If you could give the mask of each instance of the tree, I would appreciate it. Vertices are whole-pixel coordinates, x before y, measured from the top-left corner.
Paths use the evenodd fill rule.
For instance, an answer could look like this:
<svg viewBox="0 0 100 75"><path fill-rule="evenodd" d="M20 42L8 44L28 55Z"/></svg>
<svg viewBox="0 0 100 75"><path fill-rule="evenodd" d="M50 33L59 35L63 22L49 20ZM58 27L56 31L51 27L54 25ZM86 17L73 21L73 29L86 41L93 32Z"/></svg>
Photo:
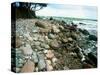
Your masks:
<svg viewBox="0 0 100 75"><path fill-rule="evenodd" d="M47 4L45 3L34 3L20 2L14 2L16 3L12 3L11 8L12 6L12 14L15 10L16 16L15 14L16 18L36 18L36 13L35 12L42 9L42 8L47 6Z"/></svg>

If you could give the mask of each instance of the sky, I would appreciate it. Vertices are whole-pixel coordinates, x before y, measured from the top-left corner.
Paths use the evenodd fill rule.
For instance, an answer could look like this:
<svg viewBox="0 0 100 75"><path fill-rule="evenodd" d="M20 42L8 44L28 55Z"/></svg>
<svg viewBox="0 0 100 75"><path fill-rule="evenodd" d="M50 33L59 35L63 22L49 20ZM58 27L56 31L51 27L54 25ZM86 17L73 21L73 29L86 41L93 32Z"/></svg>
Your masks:
<svg viewBox="0 0 100 75"><path fill-rule="evenodd" d="M42 9L38 11L36 11L36 15L41 16L52 16L65 17L69 17L82 18L95 19L97 19L97 7L91 6L83 6L73 5L59 4L48 4L47 7L45 7Z"/></svg>

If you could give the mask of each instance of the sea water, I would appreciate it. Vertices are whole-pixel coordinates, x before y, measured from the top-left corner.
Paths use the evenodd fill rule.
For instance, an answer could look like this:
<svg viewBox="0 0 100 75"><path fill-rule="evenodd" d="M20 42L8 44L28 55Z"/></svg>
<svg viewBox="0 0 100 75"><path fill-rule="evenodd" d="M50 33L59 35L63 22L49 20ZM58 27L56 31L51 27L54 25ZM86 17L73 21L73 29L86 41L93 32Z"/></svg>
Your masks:
<svg viewBox="0 0 100 75"><path fill-rule="evenodd" d="M78 28L85 29L88 31L89 31L90 34L97 36L97 20L93 19L84 19L78 18L74 18L60 17L53 17L53 18L61 21L65 21L68 25L69 24L72 22L77 25L78 25Z"/></svg>
<svg viewBox="0 0 100 75"><path fill-rule="evenodd" d="M78 28L84 29L88 30L90 34L97 36L97 21L95 20L81 20L77 21L72 21L78 25ZM83 24L80 24L81 23Z"/></svg>
<svg viewBox="0 0 100 75"><path fill-rule="evenodd" d="M85 29L91 34L97 36L97 20L95 19L86 19L78 18L74 18L70 17L72 18L68 17L58 17L52 16L52 18L57 20L67 22L65 23L70 25L73 21L74 24L78 25L78 28ZM41 16L42 19L50 19L50 16L44 17L45 16Z"/></svg>

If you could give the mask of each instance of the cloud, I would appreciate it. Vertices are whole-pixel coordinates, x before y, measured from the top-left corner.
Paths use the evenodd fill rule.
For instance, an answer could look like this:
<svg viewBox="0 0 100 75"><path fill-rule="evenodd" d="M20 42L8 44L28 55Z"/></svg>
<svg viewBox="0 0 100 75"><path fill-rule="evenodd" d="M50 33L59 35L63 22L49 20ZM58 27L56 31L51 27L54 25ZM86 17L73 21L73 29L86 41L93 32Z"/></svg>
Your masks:
<svg viewBox="0 0 100 75"><path fill-rule="evenodd" d="M84 6L79 6L75 5L77 6L73 5L64 5L54 4L56 5L50 4L52 5L49 5L41 10L40 10L35 13L40 16L55 16L66 17L70 17L83 18L91 18L96 19L97 17L97 11L96 7Z"/></svg>

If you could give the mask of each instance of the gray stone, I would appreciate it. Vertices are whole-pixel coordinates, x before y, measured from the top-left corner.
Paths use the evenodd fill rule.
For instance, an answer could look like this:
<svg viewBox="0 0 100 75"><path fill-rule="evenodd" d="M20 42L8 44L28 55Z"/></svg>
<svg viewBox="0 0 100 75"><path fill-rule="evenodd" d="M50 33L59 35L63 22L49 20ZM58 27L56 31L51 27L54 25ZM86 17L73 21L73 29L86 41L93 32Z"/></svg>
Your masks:
<svg viewBox="0 0 100 75"><path fill-rule="evenodd" d="M56 33L60 32L60 30L56 27L58 26L52 26L53 32Z"/></svg>
<svg viewBox="0 0 100 75"><path fill-rule="evenodd" d="M48 51L49 50L46 50L42 51L46 54Z"/></svg>
<svg viewBox="0 0 100 75"><path fill-rule="evenodd" d="M48 44L42 43L41 42L41 47L46 48L46 49L50 48Z"/></svg>
<svg viewBox="0 0 100 75"><path fill-rule="evenodd" d="M66 66L64 66L64 70L68 70L70 69Z"/></svg>
<svg viewBox="0 0 100 75"><path fill-rule="evenodd" d="M52 62L55 63L58 61L56 57L54 57L53 59L52 57Z"/></svg>
<svg viewBox="0 0 100 75"><path fill-rule="evenodd" d="M69 41L68 40L67 37L65 40L65 38L61 40L65 43Z"/></svg>
<svg viewBox="0 0 100 75"><path fill-rule="evenodd" d="M37 68L36 66L35 71L38 72L38 67Z"/></svg>
<svg viewBox="0 0 100 75"><path fill-rule="evenodd" d="M44 42L44 37L39 37L38 40L42 42Z"/></svg>
<svg viewBox="0 0 100 75"><path fill-rule="evenodd" d="M70 37L69 36L68 41L72 42L70 41L72 41L74 40Z"/></svg>
<svg viewBox="0 0 100 75"><path fill-rule="evenodd" d="M22 50L24 55L31 55L33 51L30 45L31 44L24 44L26 45L19 48Z"/></svg>
<svg viewBox="0 0 100 75"><path fill-rule="evenodd" d="M28 40L33 41L33 38L31 37L29 32L28 32L25 34L24 35Z"/></svg>
<svg viewBox="0 0 100 75"><path fill-rule="evenodd" d="M37 41L36 40L35 45L39 45L38 46L41 44L39 43L41 42Z"/></svg>
<svg viewBox="0 0 100 75"><path fill-rule="evenodd" d="M33 33L38 32L38 28L37 27L33 27L32 30Z"/></svg>
<svg viewBox="0 0 100 75"><path fill-rule="evenodd" d="M53 48L59 48L59 44L57 40L53 40L52 42L51 40L50 46Z"/></svg>
<svg viewBox="0 0 100 75"><path fill-rule="evenodd" d="M38 67L40 71L45 69L46 67L45 58L43 54L38 54L39 62L38 63Z"/></svg>
<svg viewBox="0 0 100 75"><path fill-rule="evenodd" d="M36 46L37 51L39 51L43 49L44 48L39 47L41 46Z"/></svg>
<svg viewBox="0 0 100 75"><path fill-rule="evenodd" d="M50 39L54 39L56 37L54 35L50 33L48 36Z"/></svg>
<svg viewBox="0 0 100 75"><path fill-rule="evenodd" d="M65 29L64 28L64 27L60 25L59 28L61 30Z"/></svg>
<svg viewBox="0 0 100 75"><path fill-rule="evenodd" d="M36 64L38 61L38 57L36 52L34 51L33 51L32 55L32 59Z"/></svg>
<svg viewBox="0 0 100 75"><path fill-rule="evenodd" d="M19 64L17 60L16 59L16 67L20 67L23 65L19 66Z"/></svg>
<svg viewBox="0 0 100 75"><path fill-rule="evenodd" d="M19 64L22 64L26 62L24 60L20 58L19 60Z"/></svg>
<svg viewBox="0 0 100 75"><path fill-rule="evenodd" d="M21 69L21 68L16 67L16 73L19 73Z"/></svg>
<svg viewBox="0 0 100 75"><path fill-rule="evenodd" d="M21 54L22 52L22 50L16 48L16 54Z"/></svg>
<svg viewBox="0 0 100 75"><path fill-rule="evenodd" d="M33 37L33 40L36 40L34 41L38 40L38 37Z"/></svg>
<svg viewBox="0 0 100 75"><path fill-rule="evenodd" d="M17 57L16 59L16 67L22 67L24 63L24 61L22 59L21 61L19 57L19 60Z"/></svg>

